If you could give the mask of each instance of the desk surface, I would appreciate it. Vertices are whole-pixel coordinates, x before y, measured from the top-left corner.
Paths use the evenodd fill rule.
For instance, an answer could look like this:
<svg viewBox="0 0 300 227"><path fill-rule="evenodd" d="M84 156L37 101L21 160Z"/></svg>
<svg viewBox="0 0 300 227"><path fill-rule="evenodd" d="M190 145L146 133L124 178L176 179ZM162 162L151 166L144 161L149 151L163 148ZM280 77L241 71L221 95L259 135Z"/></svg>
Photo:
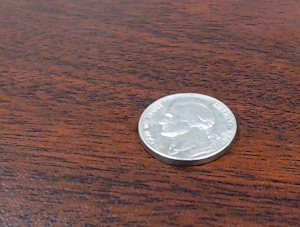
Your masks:
<svg viewBox="0 0 300 227"><path fill-rule="evenodd" d="M226 226L300 226L300 4L298 0L226 1L219 0L189 1L121 1L91 0L39 1L1 0L0 17L0 226ZM209 164L190 167L180 167L165 164L153 158L141 148L137 131L137 122L144 108L157 99L167 95L182 92L194 92L213 96L228 105L236 115L239 131L233 146L225 156Z"/></svg>

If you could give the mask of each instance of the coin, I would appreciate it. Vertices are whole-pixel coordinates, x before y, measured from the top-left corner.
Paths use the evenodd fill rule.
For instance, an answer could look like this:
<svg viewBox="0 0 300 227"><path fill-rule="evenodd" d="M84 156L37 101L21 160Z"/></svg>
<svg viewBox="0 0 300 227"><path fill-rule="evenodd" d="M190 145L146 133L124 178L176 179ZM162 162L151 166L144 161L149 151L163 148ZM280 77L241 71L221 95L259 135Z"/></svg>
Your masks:
<svg viewBox="0 0 300 227"><path fill-rule="evenodd" d="M194 165L203 164L215 160L227 152L233 141L236 135L237 129L237 123L234 115L230 109L222 102L212 97L195 93L180 93L163 97L149 105L144 111L141 116L138 125L138 131L141 142L146 151L156 158L169 164L182 165Z"/></svg>

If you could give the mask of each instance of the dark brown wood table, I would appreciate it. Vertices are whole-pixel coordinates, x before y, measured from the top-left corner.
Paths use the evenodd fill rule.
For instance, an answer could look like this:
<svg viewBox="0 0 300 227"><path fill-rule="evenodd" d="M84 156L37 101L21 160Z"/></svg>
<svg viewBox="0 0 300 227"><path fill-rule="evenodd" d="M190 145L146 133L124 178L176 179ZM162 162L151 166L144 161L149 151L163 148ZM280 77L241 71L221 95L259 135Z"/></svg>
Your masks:
<svg viewBox="0 0 300 227"><path fill-rule="evenodd" d="M300 2L296 0L287 1L275 0L250 1L242 0L164 1L78 0L46 1L35 0L1 0L0 7L0 226L183 226L300 226ZM194 92L212 96L222 101L232 109L238 121L238 132L235 142L227 154L215 161L204 165L188 167L172 166L151 157L140 145L137 129L137 123L142 112L153 101L166 95L182 92Z"/></svg>

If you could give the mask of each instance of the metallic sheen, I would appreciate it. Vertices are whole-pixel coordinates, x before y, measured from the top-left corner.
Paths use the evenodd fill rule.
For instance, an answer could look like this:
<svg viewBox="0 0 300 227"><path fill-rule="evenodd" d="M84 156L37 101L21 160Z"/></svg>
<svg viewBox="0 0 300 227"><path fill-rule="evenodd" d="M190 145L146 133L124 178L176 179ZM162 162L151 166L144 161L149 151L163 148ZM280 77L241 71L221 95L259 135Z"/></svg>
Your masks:
<svg viewBox="0 0 300 227"><path fill-rule="evenodd" d="M220 101L209 96L193 93L181 93L164 97L156 101L147 107L140 118L138 126L138 130L142 145L151 155L166 163L180 165L192 165L203 164L215 160L224 154L230 147L235 137L237 130L237 123L234 115L228 107Z"/></svg>

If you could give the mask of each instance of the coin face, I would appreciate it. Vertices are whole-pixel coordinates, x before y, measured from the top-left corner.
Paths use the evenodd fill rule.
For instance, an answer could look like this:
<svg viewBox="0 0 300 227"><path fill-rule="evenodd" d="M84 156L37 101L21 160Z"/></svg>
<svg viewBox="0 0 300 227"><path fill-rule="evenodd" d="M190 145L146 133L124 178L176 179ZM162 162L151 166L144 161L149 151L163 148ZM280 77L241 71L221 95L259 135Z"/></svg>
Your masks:
<svg viewBox="0 0 300 227"><path fill-rule="evenodd" d="M141 142L144 148L153 156L166 163L180 165L192 165L203 164L215 160L224 154L230 147L235 137L237 130L237 123L234 115L228 107L220 101L212 97L200 94L192 93L181 93L164 97L154 102L145 109L139 121L138 130Z"/></svg>

